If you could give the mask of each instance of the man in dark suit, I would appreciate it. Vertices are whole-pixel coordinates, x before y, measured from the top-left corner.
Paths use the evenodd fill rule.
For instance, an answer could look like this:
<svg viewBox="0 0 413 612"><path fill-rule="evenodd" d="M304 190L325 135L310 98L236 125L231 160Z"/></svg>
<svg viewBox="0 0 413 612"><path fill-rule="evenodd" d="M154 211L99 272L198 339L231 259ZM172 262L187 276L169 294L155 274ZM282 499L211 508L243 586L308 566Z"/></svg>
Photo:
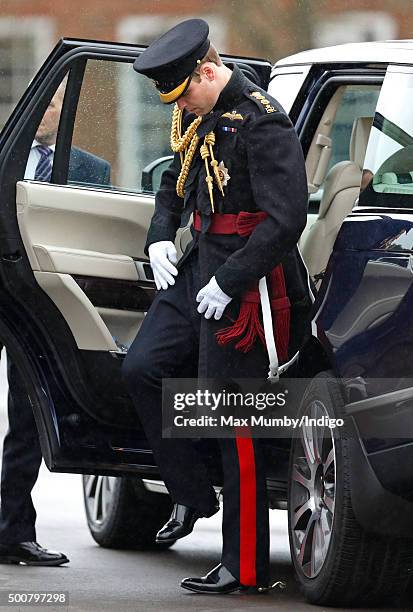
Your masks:
<svg viewBox="0 0 413 612"><path fill-rule="evenodd" d="M8 357L8 381L9 385L8 406L9 429L3 443L1 483L0 532L0 563L23 563L28 565L55 566L66 563L70 560L62 553L48 550L37 543L35 528L36 513L31 497L31 491L37 479L42 457L37 429L28 395L23 381L13 362ZM64 85L61 85L52 99L38 128L30 151L24 179L33 179L48 182L51 176L56 138L64 94ZM67 183L110 186L110 166L108 162L92 154L73 147L71 151Z"/></svg>
<svg viewBox="0 0 413 612"><path fill-rule="evenodd" d="M57 134L65 89L65 82L63 82L52 99L38 127L30 152L26 167L24 178L45 181L49 181L51 176ZM72 146L70 157L68 173L68 183L106 186L110 185L110 164L105 160L81 149Z"/></svg>
<svg viewBox="0 0 413 612"><path fill-rule="evenodd" d="M68 179L68 184L110 186L110 176L111 168L108 162L90 153L72 146L69 164Z"/></svg>

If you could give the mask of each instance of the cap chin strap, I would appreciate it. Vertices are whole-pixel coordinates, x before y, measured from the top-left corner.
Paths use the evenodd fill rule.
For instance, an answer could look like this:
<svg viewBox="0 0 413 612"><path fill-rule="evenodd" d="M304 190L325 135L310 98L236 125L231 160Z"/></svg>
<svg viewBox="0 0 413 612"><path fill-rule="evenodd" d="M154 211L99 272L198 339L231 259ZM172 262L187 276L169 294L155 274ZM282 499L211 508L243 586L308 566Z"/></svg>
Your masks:
<svg viewBox="0 0 413 612"><path fill-rule="evenodd" d="M183 82L170 92L166 93L160 93L160 99L162 103L168 104L176 101L180 97L184 94L188 87L192 76L188 76Z"/></svg>

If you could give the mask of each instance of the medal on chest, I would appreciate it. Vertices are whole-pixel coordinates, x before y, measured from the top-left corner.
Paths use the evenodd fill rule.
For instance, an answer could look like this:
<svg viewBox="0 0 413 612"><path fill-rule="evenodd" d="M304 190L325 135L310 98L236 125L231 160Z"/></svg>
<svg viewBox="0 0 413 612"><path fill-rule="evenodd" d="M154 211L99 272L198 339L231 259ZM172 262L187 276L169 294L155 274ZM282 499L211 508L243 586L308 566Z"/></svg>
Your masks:
<svg viewBox="0 0 413 612"><path fill-rule="evenodd" d="M227 186L230 179L231 178L227 169L224 164L224 161L221 161L218 165L218 172L220 177L221 183L223 187Z"/></svg>

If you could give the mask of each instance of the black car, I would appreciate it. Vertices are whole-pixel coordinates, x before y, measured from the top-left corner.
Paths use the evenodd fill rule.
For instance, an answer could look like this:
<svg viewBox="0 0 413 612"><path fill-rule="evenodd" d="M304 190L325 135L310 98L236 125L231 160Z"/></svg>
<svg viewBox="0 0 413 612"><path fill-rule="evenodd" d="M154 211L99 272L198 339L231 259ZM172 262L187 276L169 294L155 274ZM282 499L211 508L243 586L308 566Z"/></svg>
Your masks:
<svg viewBox="0 0 413 612"><path fill-rule="evenodd" d="M309 222L299 244L316 289L312 337L295 358L296 373L310 380L299 409L299 415L346 417L345 429L303 426L293 439L266 439L270 507L289 508L289 530L292 558L297 577L309 601L323 605L348 605L394 601L406 588L413 566L413 442L411 377L413 245L413 103L413 41L349 45L306 52L271 65L262 59L223 57L226 62L236 62L285 107L296 126L306 158L309 192ZM161 173L169 162L170 107L163 107L150 83L130 68L141 46L67 39L60 41L30 85L0 134L1 251L0 340L4 343L26 382L38 427L45 461L50 471L84 473L84 495L89 528L96 541L104 547L155 548L154 535L170 515L171 503L120 376L122 362L156 291L143 246ZM24 180L26 161L37 128L53 94L63 80L67 80L50 182ZM106 160L111 164L111 185L71 180L69 170L74 146ZM213 439L198 441L207 457L218 490L221 483L221 469ZM177 245L181 253L190 238L188 228L180 228Z"/></svg>

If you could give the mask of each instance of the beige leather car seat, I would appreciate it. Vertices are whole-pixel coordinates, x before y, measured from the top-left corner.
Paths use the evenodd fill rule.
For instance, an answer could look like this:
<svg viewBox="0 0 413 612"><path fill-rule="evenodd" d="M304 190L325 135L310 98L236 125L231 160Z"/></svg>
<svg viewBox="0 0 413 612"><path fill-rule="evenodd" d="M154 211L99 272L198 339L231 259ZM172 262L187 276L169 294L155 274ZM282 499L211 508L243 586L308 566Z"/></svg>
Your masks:
<svg viewBox="0 0 413 612"><path fill-rule="evenodd" d="M361 117L354 120L349 149L349 160L342 161L334 165L327 174L324 184L324 189L317 219L311 227L306 240L302 248L302 254L312 277L324 271L329 258L340 227L345 217L350 213L359 194L362 171L368 140L373 118L369 117Z"/></svg>

